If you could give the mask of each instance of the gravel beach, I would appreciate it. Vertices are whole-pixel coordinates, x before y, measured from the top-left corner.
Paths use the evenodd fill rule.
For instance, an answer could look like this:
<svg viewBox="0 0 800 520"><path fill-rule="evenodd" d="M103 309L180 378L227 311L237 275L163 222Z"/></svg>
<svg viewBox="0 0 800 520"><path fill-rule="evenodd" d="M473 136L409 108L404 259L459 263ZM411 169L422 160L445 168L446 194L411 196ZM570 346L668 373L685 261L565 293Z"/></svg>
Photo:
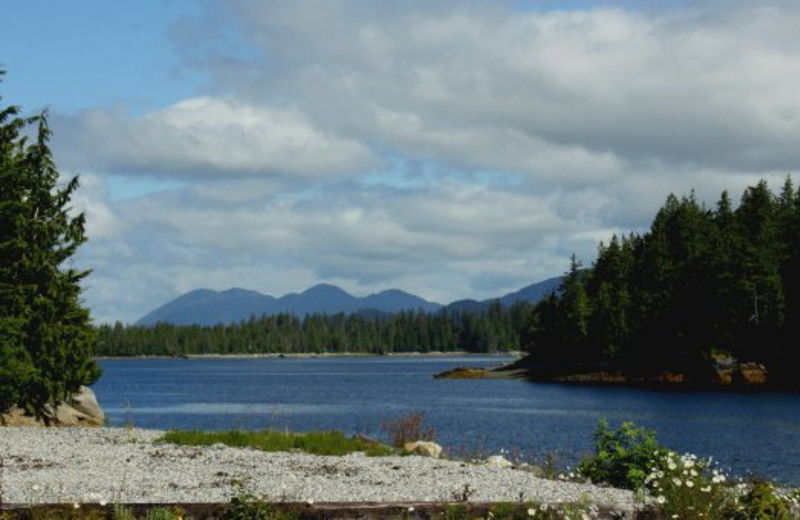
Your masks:
<svg viewBox="0 0 800 520"><path fill-rule="evenodd" d="M368 458L360 453L336 458L296 453L267 453L249 449L238 449L217 445L210 447L183 447L152 442L163 433L151 430L111 428L86 429L0 428L0 503L13 504L81 502L158 503L226 503L236 491L235 482L245 482L249 490L274 502L398 502L403 503L454 502L469 485L471 502L530 501L549 504L580 501L613 506L618 509L630 511L636 508L635 496L627 491L540 479L525 471L416 456Z"/></svg>

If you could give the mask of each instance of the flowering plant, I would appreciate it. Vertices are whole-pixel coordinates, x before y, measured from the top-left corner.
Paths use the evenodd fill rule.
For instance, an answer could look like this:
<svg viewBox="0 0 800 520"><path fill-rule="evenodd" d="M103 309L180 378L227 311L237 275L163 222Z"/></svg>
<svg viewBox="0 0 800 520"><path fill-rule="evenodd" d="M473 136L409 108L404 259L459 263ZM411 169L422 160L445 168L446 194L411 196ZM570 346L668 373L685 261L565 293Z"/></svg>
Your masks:
<svg viewBox="0 0 800 520"><path fill-rule="evenodd" d="M696 455L690 454L679 455L675 452L667 451L656 456L656 462L644 480L644 486L648 489L654 500L660 507L666 518L699 519L729 518L729 513L735 502L735 494L731 493L731 487L726 484L728 479L725 474L713 466L711 459L699 459Z"/></svg>

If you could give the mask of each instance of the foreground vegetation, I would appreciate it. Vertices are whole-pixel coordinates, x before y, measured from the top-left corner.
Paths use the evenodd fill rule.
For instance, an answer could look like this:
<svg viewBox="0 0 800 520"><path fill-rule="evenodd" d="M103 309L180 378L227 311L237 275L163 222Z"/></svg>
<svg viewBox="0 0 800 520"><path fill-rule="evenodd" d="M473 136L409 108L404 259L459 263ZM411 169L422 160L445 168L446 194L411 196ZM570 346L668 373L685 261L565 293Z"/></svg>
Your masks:
<svg viewBox="0 0 800 520"><path fill-rule="evenodd" d="M35 507L13 511L0 511L0 520L189 520L193 519L238 520L330 520L331 511L314 509L308 505L276 505L244 491L233 496L229 504L222 507L205 507L195 516L180 506L133 507L119 504L102 506L92 505L70 505ZM464 502L448 504L427 504L416 507L386 507L380 510L372 506L363 510L358 518L405 520L425 520L433 518L444 520L585 520L598 517L598 509L592 505L570 504L551 506L531 502L521 503L475 504ZM359 512L342 509L342 519ZM647 519L658 518L648 514L642 517Z"/></svg>
<svg viewBox="0 0 800 520"><path fill-rule="evenodd" d="M273 430L249 431L235 430L216 432L193 431L169 431L159 441L181 445L209 446L216 444L222 444L233 447L247 447L269 452L288 451L298 451L318 455L340 456L355 452L363 452L369 456L385 456L399 453L395 448L361 437L347 437L340 431L317 431L305 433L281 432Z"/></svg>
<svg viewBox="0 0 800 520"><path fill-rule="evenodd" d="M287 451L298 451L318 455L339 456L361 451L368 456L383 456L403 454L406 443L417 441L433 441L436 437L436 428L425 424L425 412L412 412L396 418L384 421L381 425L381 429L390 442L390 446L358 434L348 438L340 431L313 431L304 433L282 432L270 429L257 431L248 431L234 430L211 432L192 430L185 431L175 430L166 433L159 441L181 445L209 446L220 443L231 447L246 447L270 452Z"/></svg>
<svg viewBox="0 0 800 520"><path fill-rule="evenodd" d="M610 430L606 421L601 421L594 434L595 454L581 462L577 478L639 492L644 497L657 505L665 518L678 518L684 520L704 519L763 520L787 520L800 518L800 490L780 490L772 483L761 480L731 482L730 478L709 459L701 459L691 454L680 455L662 446L657 442L654 432L639 428L631 423L623 423L618 430Z"/></svg>

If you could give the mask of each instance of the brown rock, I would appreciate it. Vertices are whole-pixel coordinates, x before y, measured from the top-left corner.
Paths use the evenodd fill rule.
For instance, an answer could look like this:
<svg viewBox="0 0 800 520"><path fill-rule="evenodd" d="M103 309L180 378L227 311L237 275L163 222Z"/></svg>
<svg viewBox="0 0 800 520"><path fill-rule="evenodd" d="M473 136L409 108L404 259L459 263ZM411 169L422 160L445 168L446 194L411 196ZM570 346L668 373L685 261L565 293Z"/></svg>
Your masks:
<svg viewBox="0 0 800 520"><path fill-rule="evenodd" d="M0 425L5 426L42 426L41 421L37 421L35 417L29 415L22 409L15 406L4 414L0 415Z"/></svg>
<svg viewBox="0 0 800 520"><path fill-rule="evenodd" d="M663 383L674 384L685 383L685 378L683 374L677 373L666 372L660 375L658 381Z"/></svg>
<svg viewBox="0 0 800 520"><path fill-rule="evenodd" d="M737 375L740 382L746 385L762 385L767 383L767 370L763 365L755 363L741 363L738 368Z"/></svg>
<svg viewBox="0 0 800 520"><path fill-rule="evenodd" d="M724 385L730 385L733 381L733 371L730 369L717 367L713 370L712 375L712 383Z"/></svg>
<svg viewBox="0 0 800 520"><path fill-rule="evenodd" d="M467 367L458 367L438 374L434 375L434 379L480 379L487 378L488 374L487 370L479 368Z"/></svg>

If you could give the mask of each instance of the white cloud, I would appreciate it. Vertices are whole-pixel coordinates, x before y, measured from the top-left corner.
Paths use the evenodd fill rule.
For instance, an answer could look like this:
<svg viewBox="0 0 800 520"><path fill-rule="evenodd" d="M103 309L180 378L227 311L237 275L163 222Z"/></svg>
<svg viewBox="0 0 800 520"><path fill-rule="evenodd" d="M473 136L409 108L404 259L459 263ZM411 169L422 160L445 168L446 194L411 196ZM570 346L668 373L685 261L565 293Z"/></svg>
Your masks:
<svg viewBox="0 0 800 520"><path fill-rule="evenodd" d="M332 135L316 128L306 115L296 109L285 107L251 106L233 101L208 97L200 97L182 101L162 110L132 119L123 114L101 110L90 111L79 115L79 121L71 123L81 130L65 138L68 158L73 161L85 160L114 173L137 175L170 175L192 179L222 179L252 176L319 177L334 174L349 174L378 166L381 161L363 144Z"/></svg>
<svg viewBox="0 0 800 520"><path fill-rule="evenodd" d="M699 1L635 10L624 7L571 10L519 10L509 1L484 1L232 0L206 3L206 17L187 19L180 32L186 61L211 77L204 94L138 117L103 108L57 119L55 127L58 148L72 170L182 180L179 188L120 200L109 199L99 185L87 187L82 204L89 214L93 241L82 254L87 264L98 265L89 292L101 315L132 320L183 291L202 286L220 289L240 285L278 295L325 280L360 294L396 286L442 302L464 297L489 298L565 271L571 252L589 264L601 239L646 226L669 192L684 194L694 187L711 206L725 187L735 199L746 185L768 177L774 186L800 163L800 38L800 3L786 1L740 2Z"/></svg>
<svg viewBox="0 0 800 520"><path fill-rule="evenodd" d="M546 177L558 174L559 166L536 168L537 145L529 150L526 162L517 149L511 159L506 152L509 138L573 150L596 155L602 163L658 161L745 170L795 161L800 103L794 88L800 78L800 43L793 35L800 21L800 5L782 3L738 4L729 8L700 2L681 10L635 12L612 8L581 11L520 12L499 3L383 3L377 6L357 1L299 2L236 2L251 41L272 59L264 69L247 66L217 78L218 87L255 101L276 98L295 98L318 121L365 140L376 140L407 153L466 162L479 167L513 168ZM476 142L481 142L480 154L471 153Z"/></svg>
<svg viewBox="0 0 800 520"><path fill-rule="evenodd" d="M86 234L94 239L115 239L120 237L122 225L109 202L109 192L103 177L95 174L79 174L80 187L74 194L72 200L73 211L85 213L86 219Z"/></svg>

